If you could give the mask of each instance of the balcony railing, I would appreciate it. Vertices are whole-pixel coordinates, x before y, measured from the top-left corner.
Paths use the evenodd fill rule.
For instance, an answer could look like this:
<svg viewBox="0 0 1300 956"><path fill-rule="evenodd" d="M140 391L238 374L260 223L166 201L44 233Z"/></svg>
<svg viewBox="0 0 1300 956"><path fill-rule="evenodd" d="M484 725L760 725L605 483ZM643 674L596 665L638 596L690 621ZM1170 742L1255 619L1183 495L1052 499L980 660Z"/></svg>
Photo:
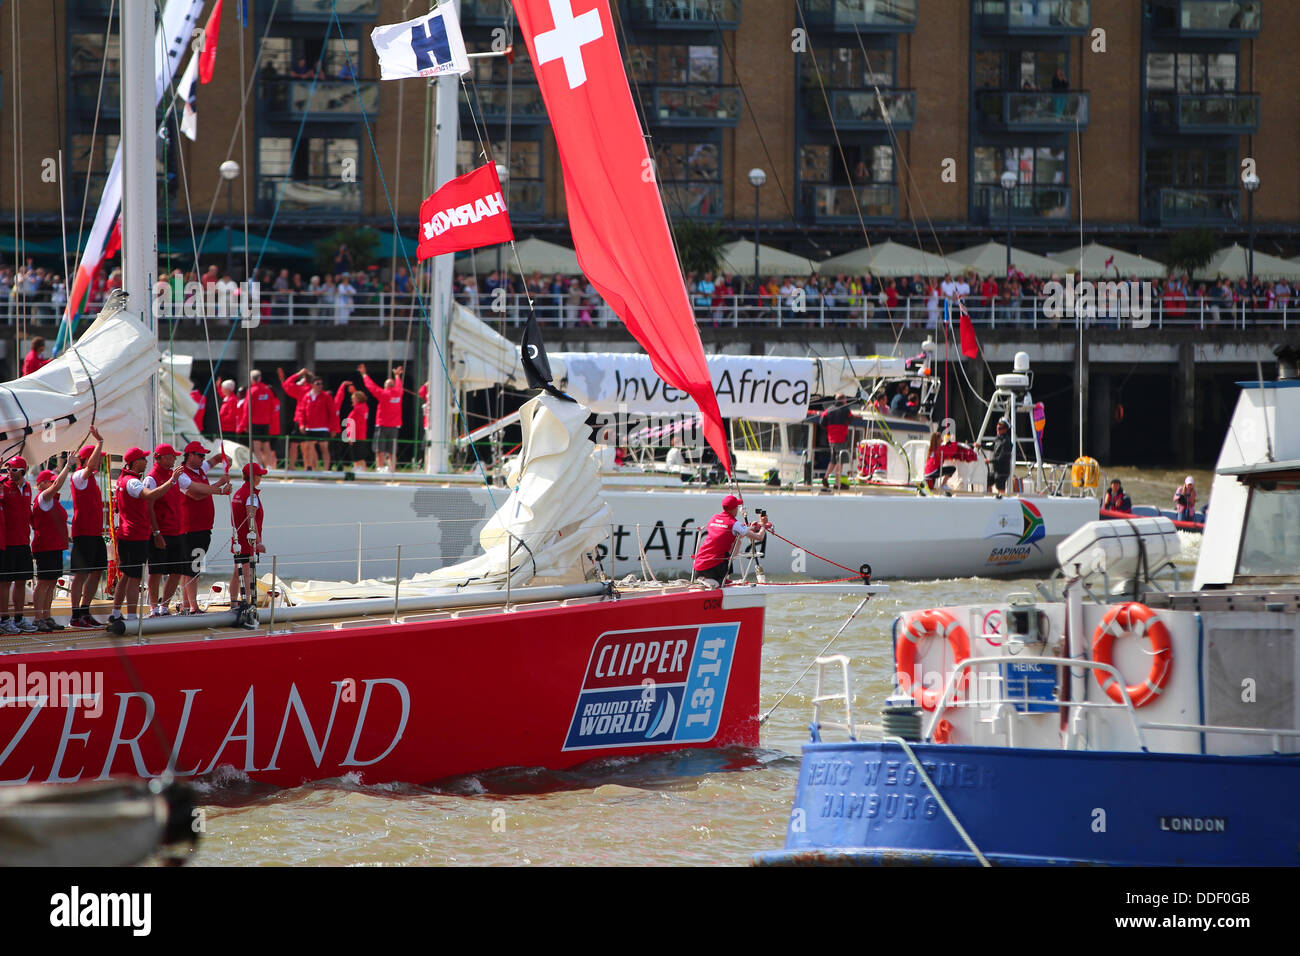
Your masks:
<svg viewBox="0 0 1300 956"><path fill-rule="evenodd" d="M1030 223L1069 218L1071 193L1069 185L1047 184L1021 184L1011 190L1010 211L1012 223ZM1007 220L1007 191L999 184L992 185L978 184L974 188L973 199L978 218L984 222L995 226Z"/></svg>
<svg viewBox="0 0 1300 956"><path fill-rule="evenodd" d="M1042 92L979 91L978 96L978 114L981 126L988 130L1053 131L1087 127L1089 116L1089 95L1085 92L1070 91Z"/></svg>
<svg viewBox="0 0 1300 956"><path fill-rule="evenodd" d="M892 184L877 184L857 186L827 186L806 184L803 188L803 208L818 222L857 222L860 215L863 220L892 220L898 218L898 188Z"/></svg>
<svg viewBox="0 0 1300 956"><path fill-rule="evenodd" d="M979 0L977 10L981 27L984 32L994 34L1055 36L1087 33L1090 26L1090 0Z"/></svg>
<svg viewBox="0 0 1300 956"><path fill-rule="evenodd" d="M896 129L911 129L915 123L916 95L914 90L889 89L880 91L879 100L874 90L830 90L830 103L835 126L851 130L883 130L892 127ZM830 124L820 90L804 89L804 101L811 124L819 126Z"/></svg>
<svg viewBox="0 0 1300 956"><path fill-rule="evenodd" d="M661 198L670 218L679 215L686 215L697 218L719 218L723 215L722 200L723 195L721 185L717 183L683 183L682 182L661 182L660 187Z"/></svg>
<svg viewBox="0 0 1300 956"><path fill-rule="evenodd" d="M287 217L312 218L331 218L360 213L362 206L362 182L348 182L335 177L320 177L300 179L262 175L259 180L258 197L263 207L262 213L269 216L278 203L278 214Z"/></svg>
<svg viewBox="0 0 1300 956"><path fill-rule="evenodd" d="M1300 329L1300 309L1289 295L1254 301L1236 291L1222 296L1190 296L1165 299L1157 283L1137 327L1138 316L1125 313L1105 299L1081 316L1048 317L1048 298L1026 294L1013 298L1006 293L991 301L975 295L964 298L971 320L978 328L1088 328L1111 329L1141 327L1193 330L1265 328ZM834 295L828 288L819 293L806 288L802 297L763 294L756 299L752 294L714 295L708 305L691 305L699 325L783 327L845 327L882 330L938 330L943 319L942 298L932 302L927 296L899 296L892 306L877 296ZM398 322L420 328L426 321L429 296L357 291L345 317L326 291L275 293L263 284L260 298L265 326L304 324L310 326ZM544 325L559 328L619 327L621 321L597 293L588 293L580 276L581 297L574 302L567 293L507 293L502 300L476 290L457 288L454 298L489 322L523 326L532 311ZM63 310L44 293L36 296L0 296L0 325L11 328L20 323L56 323ZM177 319L178 340L184 341L201 328L203 318ZM217 316L206 321L226 324L241 318L237 308L218 306ZM495 256L478 256L479 274L485 276L495 268ZM103 299L91 298L80 314L93 317L103 306ZM268 254L267 263L283 262Z"/></svg>
<svg viewBox="0 0 1300 956"><path fill-rule="evenodd" d="M1154 30L1160 35L1184 38L1222 38L1231 39L1257 36L1260 32L1262 3L1258 0L1163 0L1154 8Z"/></svg>
<svg viewBox="0 0 1300 956"><path fill-rule="evenodd" d="M1148 93L1147 108L1153 129L1178 132L1241 134L1257 131L1260 119L1260 94L1219 92L1202 94Z"/></svg>
<svg viewBox="0 0 1300 956"><path fill-rule="evenodd" d="M1148 192L1154 200L1154 210L1160 224L1177 225L1229 225L1238 223L1240 219L1241 198L1239 189L1232 187L1203 187L1191 188L1169 187L1155 187Z"/></svg>
<svg viewBox="0 0 1300 956"><path fill-rule="evenodd" d="M281 6L279 15L298 20L329 20L336 9L339 20L344 21L372 22L378 18L380 7L379 0L290 0Z"/></svg>
<svg viewBox="0 0 1300 956"><path fill-rule="evenodd" d="M692 126L735 126L739 121L741 106L741 96L739 86L693 85L689 86L656 86L651 89L651 108L647 110L649 122L653 124Z"/></svg>
<svg viewBox="0 0 1300 956"><path fill-rule="evenodd" d="M514 122L541 123L548 121L545 107L538 86L516 82L508 92L506 84L477 84L476 88L483 117L490 121L503 121L509 115ZM467 108L462 98L462 109Z"/></svg>
<svg viewBox="0 0 1300 956"><path fill-rule="evenodd" d="M917 0L805 0L803 8L809 26L823 27L838 30L866 32L911 32L915 30L917 15Z"/></svg>
<svg viewBox="0 0 1300 956"><path fill-rule="evenodd" d="M736 29L739 24L741 12L741 0L629 0L627 7L629 21L636 25L660 28L698 29L707 28Z"/></svg>
<svg viewBox="0 0 1300 956"><path fill-rule="evenodd" d="M465 24L486 25L502 25L511 11L510 0L461 0L459 12L461 22Z"/></svg>
<svg viewBox="0 0 1300 956"><path fill-rule="evenodd" d="M364 114L372 117L377 114L379 103L379 83L375 81L325 80L261 79L258 84L262 100L272 118L301 119L304 115L314 121L343 120L358 120Z"/></svg>

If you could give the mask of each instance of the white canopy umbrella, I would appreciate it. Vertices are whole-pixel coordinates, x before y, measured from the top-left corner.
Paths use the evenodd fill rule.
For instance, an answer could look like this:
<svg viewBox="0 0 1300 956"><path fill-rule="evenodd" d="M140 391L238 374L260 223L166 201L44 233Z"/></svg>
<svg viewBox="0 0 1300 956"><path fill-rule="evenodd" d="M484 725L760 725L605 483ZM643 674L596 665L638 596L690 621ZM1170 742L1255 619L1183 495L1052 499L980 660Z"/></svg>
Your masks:
<svg viewBox="0 0 1300 956"><path fill-rule="evenodd" d="M1093 241L1082 248L1076 246L1053 253L1049 253L1048 258L1060 263L1064 270L1085 276L1119 277L1125 279L1135 276L1139 279L1161 279L1167 275L1167 267L1157 260L1125 252Z"/></svg>
<svg viewBox="0 0 1300 956"><path fill-rule="evenodd" d="M1006 270L1007 248L1003 243L989 242L950 254L948 258L961 270L972 269L981 274L1004 275ZM1060 262L1011 247L1011 267L1026 275L1044 277L1064 274L1066 270Z"/></svg>
<svg viewBox="0 0 1300 956"><path fill-rule="evenodd" d="M818 270L818 265L808 258L759 244L759 269L762 276L784 275L795 276L805 276ZM747 276L753 275L755 244L752 240L740 240L728 244L722 248L719 261L719 269L725 273Z"/></svg>
<svg viewBox="0 0 1300 956"><path fill-rule="evenodd" d="M536 238L532 237L515 242L524 274L538 271L544 274L582 275L575 253L572 249ZM461 274L490 272L496 268L498 248L502 251L502 268L514 272L514 256L508 244L475 250L471 253L457 259L454 268L456 273Z"/></svg>
<svg viewBox="0 0 1300 956"><path fill-rule="evenodd" d="M1206 266L1196 271L1192 277L1197 280L1216 280L1221 277L1232 279L1238 279L1247 277L1247 250L1236 243L1217 251ZM1300 264L1255 250L1253 258L1253 276L1268 279L1300 279Z"/></svg>
<svg viewBox="0 0 1300 956"><path fill-rule="evenodd" d="M825 275L868 273L885 277L909 276L919 274L925 276L937 276L954 270L955 266L945 262L943 257L891 241L887 241L839 255L823 261L820 265L820 272Z"/></svg>

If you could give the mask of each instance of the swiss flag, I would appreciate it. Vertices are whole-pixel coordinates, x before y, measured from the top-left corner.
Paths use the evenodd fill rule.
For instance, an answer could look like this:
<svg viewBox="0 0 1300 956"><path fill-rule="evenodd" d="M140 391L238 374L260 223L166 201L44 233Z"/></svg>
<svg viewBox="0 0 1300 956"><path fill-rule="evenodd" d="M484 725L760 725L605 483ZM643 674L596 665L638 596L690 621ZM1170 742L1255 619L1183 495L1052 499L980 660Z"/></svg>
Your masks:
<svg viewBox="0 0 1300 956"><path fill-rule="evenodd" d="M620 317L650 357L655 372L669 384L691 395L702 412L704 434L729 473L731 462L722 421L646 145L625 74L607 0L514 0L514 6L554 132L563 170L566 202L577 258L585 276Z"/></svg>
<svg viewBox="0 0 1300 956"><path fill-rule="evenodd" d="M436 255L511 241L514 237L495 165L488 164L447 182L421 204L417 256L421 261Z"/></svg>

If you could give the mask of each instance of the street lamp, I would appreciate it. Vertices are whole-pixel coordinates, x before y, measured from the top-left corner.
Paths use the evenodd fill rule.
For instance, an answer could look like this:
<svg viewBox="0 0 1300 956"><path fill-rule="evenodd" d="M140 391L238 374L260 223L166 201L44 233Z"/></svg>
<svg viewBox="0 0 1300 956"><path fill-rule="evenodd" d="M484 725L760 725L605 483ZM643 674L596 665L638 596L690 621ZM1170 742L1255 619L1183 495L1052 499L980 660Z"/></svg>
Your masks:
<svg viewBox="0 0 1300 956"><path fill-rule="evenodd" d="M1018 178L1015 172L1008 170L1003 172L1000 178L1001 185L1004 190L1004 196L1006 211L1006 276L1010 277L1012 268L1011 255L1011 217L1012 195L1018 184Z"/></svg>
<svg viewBox="0 0 1300 956"><path fill-rule="evenodd" d="M233 219L233 182L240 174L240 164L233 160L226 160L219 165L220 176L227 182L227 219L226 228L226 274L233 279L232 270L232 256L231 223Z"/></svg>
<svg viewBox="0 0 1300 956"><path fill-rule="evenodd" d="M754 268L753 283L755 308L759 305L759 271L760 267L759 256L759 190L765 184L767 177L765 171L760 168L753 168L749 171L748 178L755 191L754 240Z"/></svg>
<svg viewBox="0 0 1300 956"><path fill-rule="evenodd" d="M1241 178L1243 186L1247 193L1248 209L1248 224L1247 293L1251 300L1252 312L1254 304L1253 266L1253 259L1255 236L1253 213L1253 207L1254 195L1260 185L1259 177L1252 171L1244 171Z"/></svg>

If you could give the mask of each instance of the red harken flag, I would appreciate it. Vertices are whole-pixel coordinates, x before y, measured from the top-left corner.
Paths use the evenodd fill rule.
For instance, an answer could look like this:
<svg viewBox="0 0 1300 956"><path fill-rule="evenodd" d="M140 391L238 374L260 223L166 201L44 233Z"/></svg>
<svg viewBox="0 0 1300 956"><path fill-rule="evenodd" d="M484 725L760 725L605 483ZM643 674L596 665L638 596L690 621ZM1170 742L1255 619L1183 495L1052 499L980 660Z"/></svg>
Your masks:
<svg viewBox="0 0 1300 956"><path fill-rule="evenodd" d="M422 261L432 256L511 241L514 237L495 166L488 164L447 182L421 204L417 257Z"/></svg>
<svg viewBox="0 0 1300 956"><path fill-rule="evenodd" d="M660 379L692 396L702 413L704 435L730 474L730 454L704 353L670 235L668 224L623 66L607 0L514 0L514 6L554 131L564 174L565 196L576 253L582 271L647 352Z"/></svg>

